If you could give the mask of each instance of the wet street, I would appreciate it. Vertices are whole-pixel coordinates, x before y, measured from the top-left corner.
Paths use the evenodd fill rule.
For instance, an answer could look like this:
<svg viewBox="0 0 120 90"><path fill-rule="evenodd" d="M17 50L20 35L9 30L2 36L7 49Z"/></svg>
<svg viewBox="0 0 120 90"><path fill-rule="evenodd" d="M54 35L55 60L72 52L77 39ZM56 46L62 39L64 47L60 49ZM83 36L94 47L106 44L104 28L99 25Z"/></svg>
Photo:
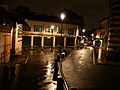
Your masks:
<svg viewBox="0 0 120 90"><path fill-rule="evenodd" d="M70 56L66 58L66 59L62 64L62 69L64 76L66 79L68 85L70 89L77 90L83 90L85 89L90 90L94 90L98 89L102 90L106 90L105 88L107 88L107 90L108 90L108 87L111 90L111 88L113 88L112 90L117 90L114 88L120 88L120 66L114 65L94 65L93 57L92 53L92 49L90 48L85 48L87 49L74 50L72 51Z"/></svg>
<svg viewBox="0 0 120 90"><path fill-rule="evenodd" d="M83 90L81 89L96 90L98 87L98 89L105 90L104 88L113 88L113 90L115 90L115 88L120 88L119 84L120 80L120 66L118 65L96 65L94 60L93 53L93 49L90 47L86 47L86 48L75 50L70 51L70 54L64 59L62 59L61 66L62 66L61 69L62 74L66 82L66 84L69 89L70 90ZM53 81L53 66L54 61L57 57L57 52L45 51L43 52L38 52L24 53L23 56L16 58L15 73L12 73L12 77L8 77L10 78L3 81L5 82L0 83L2 88L1 90L56 90L57 85L57 81Z"/></svg>
<svg viewBox="0 0 120 90"><path fill-rule="evenodd" d="M56 55L57 54L49 51L46 52L38 52L40 53L36 52L33 52L29 54L26 54L23 58L22 60L22 58L16 59L16 64L15 68L16 67L15 71L14 80L12 81L9 80L5 82L2 86L3 90L8 90L6 89L11 90L54 90L56 87L56 81L54 81L52 80L53 76L53 72L52 74L53 69L52 69L54 61Z"/></svg>

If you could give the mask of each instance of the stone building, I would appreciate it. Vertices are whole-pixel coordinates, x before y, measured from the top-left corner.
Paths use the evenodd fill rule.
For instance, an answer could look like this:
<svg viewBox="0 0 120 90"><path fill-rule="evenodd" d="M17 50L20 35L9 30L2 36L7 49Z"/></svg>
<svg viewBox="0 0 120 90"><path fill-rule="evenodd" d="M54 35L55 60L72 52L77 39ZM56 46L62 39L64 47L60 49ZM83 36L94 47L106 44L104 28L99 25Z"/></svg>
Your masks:
<svg viewBox="0 0 120 90"><path fill-rule="evenodd" d="M110 23L109 34L108 39L107 54L107 58L106 59L110 61L120 61L120 56L119 58L120 54L120 0L110 0Z"/></svg>
<svg viewBox="0 0 120 90"><path fill-rule="evenodd" d="M0 62L2 63L6 63L10 61L11 60L13 59L9 57L11 56L9 55L13 55L13 56L22 50L22 37L18 37L19 25L17 22L17 20L15 14L10 10L9 10L8 6L4 5L1 5L0 8Z"/></svg>

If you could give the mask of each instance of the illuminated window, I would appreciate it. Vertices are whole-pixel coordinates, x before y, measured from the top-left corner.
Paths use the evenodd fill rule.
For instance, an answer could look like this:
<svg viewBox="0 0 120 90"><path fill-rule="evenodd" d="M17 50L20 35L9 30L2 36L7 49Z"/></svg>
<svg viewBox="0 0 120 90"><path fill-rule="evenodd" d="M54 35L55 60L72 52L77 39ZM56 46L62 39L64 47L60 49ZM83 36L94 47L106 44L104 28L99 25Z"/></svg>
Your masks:
<svg viewBox="0 0 120 90"><path fill-rule="evenodd" d="M64 32L64 28L62 31L61 27L57 27L57 33L60 34L61 33L61 29L63 34Z"/></svg>
<svg viewBox="0 0 120 90"><path fill-rule="evenodd" d="M68 35L70 36L74 36L74 28L68 28Z"/></svg>
<svg viewBox="0 0 120 90"><path fill-rule="evenodd" d="M61 33L61 28L59 27L57 27L57 33Z"/></svg>
<svg viewBox="0 0 120 90"><path fill-rule="evenodd" d="M36 25L34 25L34 31L37 32L42 32L42 26Z"/></svg>
<svg viewBox="0 0 120 90"><path fill-rule="evenodd" d="M45 27L45 32L47 33L51 33L51 27Z"/></svg>

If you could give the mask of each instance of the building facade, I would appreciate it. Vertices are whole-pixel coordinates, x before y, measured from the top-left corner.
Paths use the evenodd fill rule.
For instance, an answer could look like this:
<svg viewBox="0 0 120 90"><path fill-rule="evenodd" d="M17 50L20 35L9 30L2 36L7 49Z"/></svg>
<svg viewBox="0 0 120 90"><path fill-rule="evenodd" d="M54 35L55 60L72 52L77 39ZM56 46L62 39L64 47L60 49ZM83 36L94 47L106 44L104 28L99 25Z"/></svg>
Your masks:
<svg viewBox="0 0 120 90"><path fill-rule="evenodd" d="M54 49L58 47L58 45L60 45L64 48L76 48L77 46L77 38L79 31L79 26L75 24L71 24L63 23L62 27L60 22L50 22L44 21L32 20L28 20L28 21L30 28L29 30L24 29L23 33L23 37L22 42L23 48L29 47L29 49L37 49L37 48L41 49L50 48ZM61 31L62 29L62 33Z"/></svg>
<svg viewBox="0 0 120 90"><path fill-rule="evenodd" d="M100 45L98 58L99 58L103 61L101 62L106 62L106 56L107 52L106 54L108 43L109 27L110 21L109 17L107 17L103 19L100 21L100 37L101 41L100 39Z"/></svg>
<svg viewBox="0 0 120 90"><path fill-rule="evenodd" d="M120 0L110 0L110 23L109 34L108 39L107 54L107 58L105 59L112 61L120 61L120 56L119 58L120 52Z"/></svg>
<svg viewBox="0 0 120 90"><path fill-rule="evenodd" d="M14 45L15 50L15 55L21 54L22 48L22 37L19 36L19 26L22 24L17 24L16 22L16 28L11 27L7 27L5 26L4 28L0 29L0 62L2 63L6 63L10 61L10 57L11 51L13 48ZM15 33L14 41L15 40L14 42L13 40L13 34L12 34L14 29ZM15 44L13 45L11 44Z"/></svg>
<svg viewBox="0 0 120 90"><path fill-rule="evenodd" d="M20 32L19 27L20 25L18 24L16 19L13 13L9 11L8 12L8 8L5 4L5 6L4 5L0 6L0 14L1 12L0 17L0 62L2 63L6 63L10 61L11 60L13 60L13 58L11 58L12 54L14 58L16 53L17 55L22 49L22 37L18 37L19 33L18 35L19 30ZM14 51L14 56L12 52Z"/></svg>

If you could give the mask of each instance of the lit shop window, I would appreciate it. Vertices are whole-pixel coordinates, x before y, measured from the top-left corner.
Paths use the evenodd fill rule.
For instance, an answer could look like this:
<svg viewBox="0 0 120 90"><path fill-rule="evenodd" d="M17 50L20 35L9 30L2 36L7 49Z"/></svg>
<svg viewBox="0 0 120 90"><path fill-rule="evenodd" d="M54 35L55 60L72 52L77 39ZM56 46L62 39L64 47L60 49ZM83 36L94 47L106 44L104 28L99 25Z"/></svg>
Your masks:
<svg viewBox="0 0 120 90"><path fill-rule="evenodd" d="M60 28L62 27L57 27L57 33L60 34L61 33L61 29L62 30L62 33L64 33L64 29L63 29Z"/></svg>
<svg viewBox="0 0 120 90"><path fill-rule="evenodd" d="M45 27L45 33L53 33L54 29L54 25L53 27L49 26L47 27Z"/></svg>
<svg viewBox="0 0 120 90"><path fill-rule="evenodd" d="M45 27L45 32L47 33L51 33L52 31L51 27Z"/></svg>
<svg viewBox="0 0 120 90"><path fill-rule="evenodd" d="M42 32L42 26L36 25L34 25L34 31L37 32Z"/></svg>

